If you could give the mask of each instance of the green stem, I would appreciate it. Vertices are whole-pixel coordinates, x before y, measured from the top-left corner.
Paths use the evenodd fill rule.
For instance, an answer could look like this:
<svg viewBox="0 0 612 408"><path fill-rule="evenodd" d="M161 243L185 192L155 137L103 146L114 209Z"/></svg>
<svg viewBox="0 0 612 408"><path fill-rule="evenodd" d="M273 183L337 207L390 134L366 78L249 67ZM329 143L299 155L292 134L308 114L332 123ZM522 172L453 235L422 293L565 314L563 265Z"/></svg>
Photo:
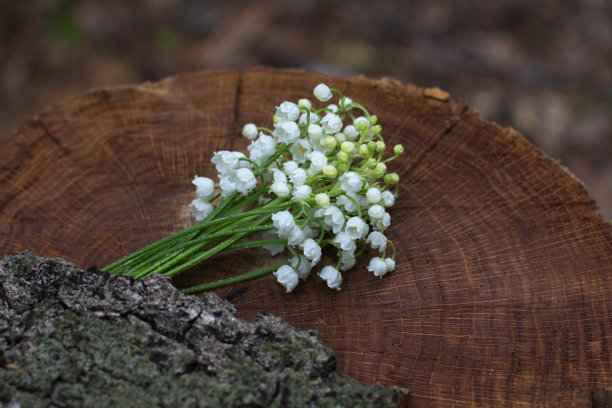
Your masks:
<svg viewBox="0 0 612 408"><path fill-rule="evenodd" d="M269 267L261 270L249 273L230 278L220 280L200 285L187 288L181 290L182 293L187 294L195 293L200 292L241 282L261 277L271 273L278 269L280 266L289 264L287 262L283 262L273 266Z"/></svg>

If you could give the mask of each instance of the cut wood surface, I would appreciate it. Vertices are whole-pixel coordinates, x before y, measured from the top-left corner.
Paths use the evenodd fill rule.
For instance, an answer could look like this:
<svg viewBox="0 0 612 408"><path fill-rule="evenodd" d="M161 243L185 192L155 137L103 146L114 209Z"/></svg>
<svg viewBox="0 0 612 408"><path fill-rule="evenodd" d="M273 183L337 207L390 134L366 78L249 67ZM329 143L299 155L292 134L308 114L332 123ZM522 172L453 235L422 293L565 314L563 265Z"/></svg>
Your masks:
<svg viewBox="0 0 612 408"><path fill-rule="evenodd" d="M319 329L324 342L337 351L339 368L367 384L399 385L410 389L412 406L588 406L612 388L612 225L600 216L582 184L557 163L541 153L514 130L499 128L439 90L403 85L392 80L342 79L305 71L258 68L241 73L233 70L206 71L174 76L158 83L98 89L47 109L22 126L9 141L0 141L0 254L30 249L42 257L61 256L84 267L101 266L193 223L186 205L194 198L193 175L217 176L209 158L219 149L244 150L249 142L239 135L244 122L270 126L276 104L310 95L314 86L322 81L339 89L378 116L387 145L402 143L407 152L390 166L401 178L400 196L391 211L392 223L388 233L397 245L397 270L380 280L366 270L368 256L361 257L353 270L345 273L341 292L332 291L315 274L288 295L272 276L215 291L235 304L240 318L250 318L260 311L281 316L299 329ZM223 256L187 272L174 281L179 286L230 276L267 264L271 259L264 250Z"/></svg>

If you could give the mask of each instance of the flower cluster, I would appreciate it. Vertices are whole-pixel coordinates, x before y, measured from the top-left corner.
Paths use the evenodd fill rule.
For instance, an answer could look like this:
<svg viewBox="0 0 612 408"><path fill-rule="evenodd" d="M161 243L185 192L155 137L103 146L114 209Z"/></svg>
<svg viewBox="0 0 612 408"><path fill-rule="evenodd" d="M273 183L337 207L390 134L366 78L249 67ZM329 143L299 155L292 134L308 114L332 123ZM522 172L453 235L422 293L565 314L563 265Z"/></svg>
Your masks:
<svg viewBox="0 0 612 408"><path fill-rule="evenodd" d="M308 99L300 99L297 104L287 101L279 105L273 118L274 130L259 128L254 124L245 124L242 134L253 142L248 146L248 161L242 153L223 151L215 153L212 160L219 174L219 185L224 198L235 191L246 194L256 188L255 169L263 176L260 188L268 189L268 193L260 198L260 202L268 202L275 198L291 204L285 209L274 212L271 218L274 226L266 236L277 236L283 243L263 245L274 255L282 251L287 247L293 255L288 264L280 266L273 274L288 292L295 288L300 278L305 279L321 259L322 250L326 245L333 246L338 256L337 266L326 265L318 272L330 288L339 289L342 281L341 271L345 271L355 266L357 246L365 244L381 252L381 256L371 258L368 269L377 276L382 276L396 267L393 258L385 256L388 241L383 232L389 227L391 218L386 209L394 204L396 195L387 188L398 183L397 174L387 174L386 160L381 160L386 147L376 118L362 109L362 114L355 118L349 111L362 106L341 95L339 102L315 111ZM189 206L199 220L205 218L213 209L202 204L212 196L210 179L197 177L194 181L198 198ZM329 102L333 91L323 83L314 88L314 95L320 102ZM280 145L287 151L262 170L261 165L276 152ZM395 157L403 152L403 146L397 145L394 149ZM206 183L206 190L200 187Z"/></svg>
<svg viewBox="0 0 612 408"><path fill-rule="evenodd" d="M328 103L336 93L338 102L316 108L309 99L301 99L296 103L286 101L277 106L273 119L273 130L247 123L241 132L250 142L247 155L234 151L216 151L211 159L218 173L218 184L209 178L196 176L193 181L197 198L188 206L199 223L175 239L168 237L163 247L164 253L150 249L149 254L157 260L153 267L128 259L118 261L111 270L142 277L161 272L171 275L222 251L256 246L263 247L275 255L287 250L292 254L291 258L271 268L215 283L194 287L191 291L207 289L271 273L290 292L322 262L324 252L337 255L337 262L318 268L318 275L330 288L340 290L342 273L355 266L357 257L370 248L379 253L369 260L368 270L380 278L395 268L393 243L383 234L390 225L391 217L387 210L395 203L399 179L397 174L387 172L387 163L402 154L404 150L401 145L394 146L392 156L384 158L386 148L376 116L370 114L363 106L324 84L318 84L312 93L319 102ZM263 239L246 240L257 234Z"/></svg>

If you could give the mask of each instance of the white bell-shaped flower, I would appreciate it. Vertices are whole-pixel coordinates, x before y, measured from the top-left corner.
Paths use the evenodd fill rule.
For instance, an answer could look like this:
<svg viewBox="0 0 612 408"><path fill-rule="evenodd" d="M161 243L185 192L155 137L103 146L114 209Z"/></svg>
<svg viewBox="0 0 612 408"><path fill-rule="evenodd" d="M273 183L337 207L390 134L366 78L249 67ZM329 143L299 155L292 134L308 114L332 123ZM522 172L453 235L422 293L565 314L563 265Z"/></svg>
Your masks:
<svg viewBox="0 0 612 408"><path fill-rule="evenodd" d="M245 195L255 188L257 180L256 179L253 172L249 169L245 168L241 168L236 171L236 181L235 186L236 190Z"/></svg>
<svg viewBox="0 0 612 408"><path fill-rule="evenodd" d="M306 279L310 272L312 268L311 262L303 255L299 253L299 259L297 255L290 260L290 264L294 269L298 276L304 280ZM299 262L299 267L298 265Z"/></svg>
<svg viewBox="0 0 612 408"><path fill-rule="evenodd" d="M315 175L321 172L324 166L327 165L327 157L322 152L316 151L312 151L314 152L309 153L308 158L310 160L309 175Z"/></svg>
<svg viewBox="0 0 612 408"><path fill-rule="evenodd" d="M295 188L294 187L293 194L293 198L300 199L305 199L309 198L312 193L312 188L308 185L302 185Z"/></svg>
<svg viewBox="0 0 612 408"><path fill-rule="evenodd" d="M342 128L342 122L341 118L337 115L333 113L329 113L321 119L321 126L325 133L331 135L339 132Z"/></svg>
<svg viewBox="0 0 612 408"><path fill-rule="evenodd" d="M366 239L366 243L370 244L371 248L376 249L380 249L378 250L382 252L386 249L387 239L383 234L377 231L374 231L370 233Z"/></svg>
<svg viewBox="0 0 612 408"><path fill-rule="evenodd" d="M249 124L245 124L242 131L242 135L246 138L250 140L252 140L256 138L258 134L258 130L256 125L252 123L247 123Z"/></svg>
<svg viewBox="0 0 612 408"><path fill-rule="evenodd" d="M292 121L283 121L275 124L275 129L272 134L276 137L278 142L284 144L290 144L294 142L299 139L300 133L298 125Z"/></svg>
<svg viewBox="0 0 612 408"><path fill-rule="evenodd" d="M375 257L370 260L370 262L368 266L368 270L372 272L376 276L381 277L388 272L387 263L379 257Z"/></svg>
<svg viewBox="0 0 612 408"><path fill-rule="evenodd" d="M215 166L218 173L222 175L236 169L240 167L240 163L239 159L246 157L241 152L219 151L220 152L215 152L211 161Z"/></svg>
<svg viewBox="0 0 612 408"><path fill-rule="evenodd" d="M379 189L375 187L372 187L368 189L366 193L366 197L369 203L372 204L378 204L381 200L381 194L380 189Z"/></svg>
<svg viewBox="0 0 612 408"><path fill-rule="evenodd" d="M388 190L385 190L381 195L382 200L384 207L390 207L394 205L395 201L395 197L393 193Z"/></svg>
<svg viewBox="0 0 612 408"><path fill-rule="evenodd" d="M299 277L295 270L289 265L283 265L273 273L276 278L278 282L286 288L286 293L290 292L298 285Z"/></svg>
<svg viewBox="0 0 612 408"><path fill-rule="evenodd" d="M354 240L362 239L368 234L369 228L368 224L359 217L355 216L350 218L346 221L345 230L348 235Z"/></svg>
<svg viewBox="0 0 612 408"><path fill-rule="evenodd" d="M356 250L356 246L355 242L347 232L342 231L337 233L333 240L333 242L337 244L340 249L344 251L348 251L352 252Z"/></svg>
<svg viewBox="0 0 612 408"><path fill-rule="evenodd" d="M215 194L214 183L210 178L204 177L200 177L196 176L192 182L196 187L196 193L198 197L206 200L210 198Z"/></svg>
<svg viewBox="0 0 612 408"><path fill-rule="evenodd" d="M281 102L281 105L277 107L276 114L274 114L282 120L280 121L293 121L297 120L300 114L299 107L295 104L289 101Z"/></svg>
<svg viewBox="0 0 612 408"><path fill-rule="evenodd" d="M341 190L352 193L358 193L361 189L363 185L363 182L360 177L358 173L351 171L343 174L339 179L341 183Z"/></svg>
<svg viewBox="0 0 612 408"><path fill-rule="evenodd" d="M333 205L329 205L328 207L323 210L324 224L332 229L335 235L341 230L344 225L344 215L340 209Z"/></svg>
<svg viewBox="0 0 612 408"><path fill-rule="evenodd" d="M317 243L317 242L310 238L308 238L302 242L304 256L311 261L313 267L320 261L322 253L321 247Z"/></svg>
<svg viewBox="0 0 612 408"><path fill-rule="evenodd" d="M306 139L299 139L290 146L289 151L291 154L294 161L298 163L303 163L307 161L308 155L312 150L311 143Z"/></svg>
<svg viewBox="0 0 612 408"><path fill-rule="evenodd" d="M324 280L325 280L329 288L334 289L340 290L340 286L342 282L342 275L337 269L330 265L323 267L323 269L319 272L319 276Z"/></svg>
<svg viewBox="0 0 612 408"><path fill-rule="evenodd" d="M354 267L356 263L356 259L355 256L354 251L342 251L342 263L339 270L346 271Z"/></svg>
<svg viewBox="0 0 612 408"><path fill-rule="evenodd" d="M326 102L330 100L332 96L332 94L330 88L326 85L322 83L320 83L314 88L313 93L316 98L320 101L322 102Z"/></svg>
<svg viewBox="0 0 612 408"><path fill-rule="evenodd" d="M279 182L274 182L270 187L270 191L272 192L279 197L286 197L289 195L290 191L289 186L287 183Z"/></svg>
<svg viewBox="0 0 612 408"><path fill-rule="evenodd" d="M304 241L306 237L303 231L298 225L294 225L291 229L287 237L288 245L293 247L298 245Z"/></svg>
<svg viewBox="0 0 612 408"><path fill-rule="evenodd" d="M189 204L190 213L191 211L198 222L206 218L213 210L212 204L208 203L205 199L198 197Z"/></svg>
<svg viewBox="0 0 612 408"><path fill-rule="evenodd" d="M278 230L279 237L285 239L291 231L291 230L295 225L295 220L292 214L288 211L280 211L272 215L272 219L274 227Z"/></svg>
<svg viewBox="0 0 612 408"><path fill-rule="evenodd" d="M381 220L385 212L383 207L380 205L376 204L371 206L368 210L368 214L372 220Z"/></svg>
<svg viewBox="0 0 612 408"><path fill-rule="evenodd" d="M284 251L286 246L283 244L263 244L264 249L268 250L272 256L274 256ZM266 231L262 234L263 239L268 240L278 239L278 232L274 227L273 229Z"/></svg>
<svg viewBox="0 0 612 408"><path fill-rule="evenodd" d="M271 136L266 135L262 132L257 140L253 141L247 148L250 153L250 159L259 164L263 164L269 157L273 155L276 150L276 144L274 140Z"/></svg>

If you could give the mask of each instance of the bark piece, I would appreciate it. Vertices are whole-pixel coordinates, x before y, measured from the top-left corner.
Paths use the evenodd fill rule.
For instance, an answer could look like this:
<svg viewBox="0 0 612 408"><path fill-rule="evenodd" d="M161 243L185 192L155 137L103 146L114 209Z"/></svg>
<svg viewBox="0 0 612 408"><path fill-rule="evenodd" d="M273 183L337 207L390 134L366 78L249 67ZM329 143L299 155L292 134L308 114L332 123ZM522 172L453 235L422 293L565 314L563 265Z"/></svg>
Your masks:
<svg viewBox="0 0 612 408"><path fill-rule="evenodd" d="M513 129L504 129L481 118L462 102L442 97L440 93L386 79L336 78L306 71L257 68L241 73L237 71L208 71L178 75L156 83L96 90L45 110L21 128L12 140L2 144L3 163L0 169L0 252L14 253L29 248L44 256L62 256L84 267L94 264L101 266L192 223L186 205L195 197L190 182L194 174L216 177L209 160L216 149L244 150L249 142L240 136L240 128L248 122L271 126L275 105L309 95L320 81L337 88L378 116L387 145L403 143L407 152L389 168L402 176L400 197L391 211L392 226L389 232L398 249L397 270L380 280L367 273L367 255L345 276L341 292L330 291L315 275L289 295L270 277L216 291L222 297L231 299L239 317L250 318L260 312L275 314L301 329L319 329L323 340L337 351L339 367L364 382L401 385L411 389L414 406L447 406L453 400L464 406L525 405L590 405L592 389L612 390L612 300L612 227L599 214L582 184L559 164L542 154ZM225 277L269 264L264 252L247 252L221 257L174 280L182 286Z"/></svg>
<svg viewBox="0 0 612 408"><path fill-rule="evenodd" d="M89 406L209 407L360 406L396 406L405 392L396 388L367 387L335 369L335 353L320 342L317 331L299 332L276 316L258 315L251 324L235 318L233 305L211 293L198 298L181 294L165 277L157 276L141 281L80 269L62 259L43 259L24 251L19 255L6 257L0 264L0 403L10 406Z"/></svg>

